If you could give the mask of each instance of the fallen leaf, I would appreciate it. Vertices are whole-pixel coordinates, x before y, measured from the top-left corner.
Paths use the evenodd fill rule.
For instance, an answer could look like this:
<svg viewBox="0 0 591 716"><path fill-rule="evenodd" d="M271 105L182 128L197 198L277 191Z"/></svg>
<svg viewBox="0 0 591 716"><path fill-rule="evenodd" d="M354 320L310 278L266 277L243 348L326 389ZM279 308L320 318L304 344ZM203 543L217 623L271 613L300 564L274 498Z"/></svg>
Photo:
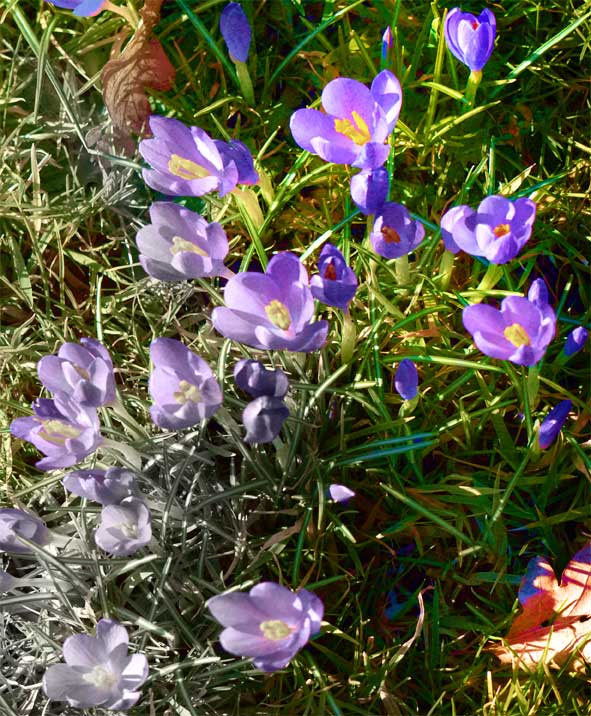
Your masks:
<svg viewBox="0 0 591 716"><path fill-rule="evenodd" d="M571 658L570 667L575 671L586 672L586 664L591 662L591 542L573 557L564 570L559 585L552 567L544 557L538 556L530 561L519 590L518 598L523 610L515 618L502 646L491 649L503 663L511 663L525 669L531 669L542 663L559 668Z"/></svg>
<svg viewBox="0 0 591 716"><path fill-rule="evenodd" d="M174 80L175 70L166 55L159 41L151 36L154 27L160 18L160 9L163 0L147 0L140 12L141 20L136 32L121 53L122 40L114 47L113 56L105 65L101 74L103 86L103 98L112 122L115 137L118 143L126 152L133 151L135 144L131 139L131 133L141 134L144 129L151 111L146 89L165 91L170 89Z"/></svg>

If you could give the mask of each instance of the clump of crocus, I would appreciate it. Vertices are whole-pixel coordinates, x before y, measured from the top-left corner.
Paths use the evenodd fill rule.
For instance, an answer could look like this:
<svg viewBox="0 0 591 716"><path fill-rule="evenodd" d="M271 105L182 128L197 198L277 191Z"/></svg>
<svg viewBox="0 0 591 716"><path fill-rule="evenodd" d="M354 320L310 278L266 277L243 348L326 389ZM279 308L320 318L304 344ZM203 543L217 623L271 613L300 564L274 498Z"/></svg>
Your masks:
<svg viewBox="0 0 591 716"><path fill-rule="evenodd" d="M251 28L245 13L240 4L235 2L230 2L223 8L220 18L220 31L230 54L233 60L245 63L248 57L251 39Z"/></svg>
<svg viewBox="0 0 591 716"><path fill-rule="evenodd" d="M136 497L126 497L117 504L111 504L103 507L101 514L101 521L94 534L95 543L102 549L110 554L117 556L126 556L135 552L149 543L151 536L151 517L149 509L143 501Z"/></svg>
<svg viewBox="0 0 591 716"><path fill-rule="evenodd" d="M242 359L236 363L233 373L235 382L238 387L248 393L254 398L265 396L283 398L287 393L289 386L288 377L281 369L269 370L259 361L246 359Z"/></svg>
<svg viewBox="0 0 591 716"><path fill-rule="evenodd" d="M502 300L500 310L488 305L478 304L464 308L462 317L464 326L471 334L475 344L483 353L494 358L505 359L517 364L529 366L539 362L556 333L556 314L549 304L546 287L541 279L536 279L531 286L527 296L509 296Z"/></svg>
<svg viewBox="0 0 591 716"><path fill-rule="evenodd" d="M240 360L234 368L234 377L237 386L256 399L248 403L242 414L243 423L247 431L244 442L255 443L263 443L272 442L278 435L283 424L289 415L289 410L283 401L289 386L288 379L285 373L279 369L272 371L265 368L260 362L252 360Z"/></svg>
<svg viewBox="0 0 591 716"><path fill-rule="evenodd" d="M263 582L252 588L248 594L241 592L224 593L208 600L207 605L215 619L225 628L220 635L220 641L223 648L230 653L239 656L251 657L256 668L266 672L272 672L284 668L304 646L312 636L320 631L324 608L320 598L307 590L301 589L294 593L289 589L273 582Z"/></svg>
<svg viewBox="0 0 591 716"><path fill-rule="evenodd" d="M396 370L394 384L396 390L404 400L412 400L418 393L418 372L413 362L409 359L403 359L399 364Z"/></svg>
<svg viewBox="0 0 591 716"><path fill-rule="evenodd" d="M140 252L139 260L146 273L155 278L165 281L177 281L197 278L230 275L223 264L229 249L226 233L218 222L209 223L199 214L172 202L154 202L150 208L151 223L139 230L136 240Z"/></svg>
<svg viewBox="0 0 591 716"><path fill-rule="evenodd" d="M388 259L401 257L413 251L423 240L425 233L423 225L418 221L412 219L409 212L403 205L393 202L387 202L383 206L374 223L373 229L370 235L370 240L373 248L376 253Z"/></svg>
<svg viewBox="0 0 591 716"><path fill-rule="evenodd" d="M337 503L345 503L354 497L356 493L352 490L344 485L338 484L330 484L327 489L327 493L330 499Z"/></svg>
<svg viewBox="0 0 591 716"><path fill-rule="evenodd" d="M40 398L31 405L35 414L31 417L24 417L13 420L10 426L11 433L16 437L29 441L47 457L35 463L40 470L47 470L71 467L96 450L103 441L96 409L82 407L70 398L58 401Z"/></svg>
<svg viewBox="0 0 591 716"><path fill-rule="evenodd" d="M72 10L74 15L84 17L94 16L98 14L104 9L110 6L112 4L107 0L47 0L53 5L60 8Z"/></svg>
<svg viewBox="0 0 591 716"><path fill-rule="evenodd" d="M98 469L93 469L73 471L65 476L62 481L65 488L77 496L92 500L102 505L118 504L124 499L138 494L135 475L127 469L111 467L106 470Z"/></svg>
<svg viewBox="0 0 591 716"><path fill-rule="evenodd" d="M521 198L513 201L501 196L496 195L485 198L476 211L465 205L453 207L441 217L442 238L447 249L456 254L460 249L474 256L481 256L496 264L504 264L516 257L530 237L536 214L536 203L529 198Z"/></svg>
<svg viewBox="0 0 591 716"><path fill-rule="evenodd" d="M149 125L154 138L142 140L139 144L139 151L152 168L142 170L144 181L153 189L169 196L200 196L217 190L221 197L233 190L237 184L256 184L259 177L254 168L252 156L246 145L236 139L229 142L213 139L203 130L196 126L188 127L176 119L153 115L149 119Z"/></svg>
<svg viewBox="0 0 591 716"><path fill-rule="evenodd" d="M141 654L128 655L129 638L126 629L114 619L100 619L97 625L95 638L84 634L68 637L64 642L63 653L66 663L49 666L43 678L43 690L49 699L66 702L74 708L85 709L99 706L112 710L126 710L135 705L141 695L138 690L146 680L148 673L148 664L145 655Z"/></svg>
<svg viewBox="0 0 591 716"><path fill-rule="evenodd" d="M313 297L327 305L340 308L347 312L349 304L356 292L358 285L357 277L354 272L347 264L341 252L332 244L326 243L323 247L318 260L318 269L319 273L311 277L310 284Z"/></svg>
<svg viewBox="0 0 591 716"><path fill-rule="evenodd" d="M360 172L351 178L350 187L351 196L355 204L364 215L372 215L379 214L387 199L389 186L389 179L387 170L381 166L373 170Z"/></svg>
<svg viewBox="0 0 591 716"><path fill-rule="evenodd" d="M485 8L478 17L462 11L457 7L449 11L445 20L444 33L447 46L453 55L473 72L480 72L487 62L493 52L496 35L496 20L493 12Z"/></svg>
<svg viewBox="0 0 591 716"><path fill-rule="evenodd" d="M313 109L299 109L291 117L290 126L294 139L299 146L319 156L326 161L341 164L346 164L365 169L372 169L383 165L389 155L389 146L385 143L392 132L399 116L402 99L402 91L398 80L389 70L383 70L374 79L370 88L354 79L338 78L329 82L322 91L322 104L324 112Z"/></svg>
<svg viewBox="0 0 591 716"><path fill-rule="evenodd" d="M41 546L49 542L49 533L44 522L32 514L16 508L0 508L0 552L7 552L24 554L32 551L30 547L19 540L19 536L24 538Z"/></svg>
<svg viewBox="0 0 591 716"><path fill-rule="evenodd" d="M112 362L109 352L100 342L92 338L81 338L80 344L67 342L63 344L56 355L44 356L38 363L37 368L39 377L43 385L52 392L59 403L68 397L75 403L84 407L100 407L114 403L116 398L116 389Z"/></svg>
<svg viewBox="0 0 591 716"><path fill-rule="evenodd" d="M176 430L190 427L211 416L218 410L222 401L221 389L208 364L199 356L184 346L180 341L168 338L157 338L150 344L150 354L154 367L149 379L148 389L155 404L150 409L151 418L157 426L165 429Z"/></svg>
<svg viewBox="0 0 591 716"><path fill-rule="evenodd" d="M572 408L572 401L567 399L560 402L556 407L551 410L541 423L538 435L540 448L545 449L549 447L555 440L562 428Z"/></svg>
<svg viewBox="0 0 591 716"><path fill-rule="evenodd" d="M564 354L569 357L575 354L581 350L588 338L588 332L586 328L582 326L578 326L569 333L566 339L564 347Z"/></svg>
<svg viewBox="0 0 591 716"><path fill-rule="evenodd" d="M305 268L296 256L289 252L282 252L275 255L268 264L265 274L254 272L242 272L231 278L224 289L225 307L215 308L212 313L212 322L216 330L224 336L262 350L283 350L308 352L317 350L324 344L329 327L326 321L311 322L314 312L314 302Z"/></svg>

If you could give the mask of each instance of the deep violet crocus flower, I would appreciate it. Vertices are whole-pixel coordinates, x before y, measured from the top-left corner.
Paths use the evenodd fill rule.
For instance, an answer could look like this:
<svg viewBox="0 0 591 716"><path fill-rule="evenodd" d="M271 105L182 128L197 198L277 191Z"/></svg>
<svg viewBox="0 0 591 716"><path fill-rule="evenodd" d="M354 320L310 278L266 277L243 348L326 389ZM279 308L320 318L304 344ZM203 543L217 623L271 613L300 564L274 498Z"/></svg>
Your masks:
<svg viewBox="0 0 591 716"><path fill-rule="evenodd" d="M572 401L567 399L560 402L556 407L551 410L541 423L538 436L540 448L545 449L549 447L557 437L565 422L572 407Z"/></svg>
<svg viewBox="0 0 591 716"><path fill-rule="evenodd" d="M251 39L251 28L246 15L240 4L235 2L231 2L223 8L220 18L220 31L232 58L240 62L247 62Z"/></svg>
<svg viewBox="0 0 591 716"><path fill-rule="evenodd" d="M150 408L151 417L155 424L164 429L177 430L190 427L211 416L217 411L223 401L221 389L208 364L199 356L191 351L178 340L167 338L157 338L150 344L150 353L154 368L150 376L148 388L155 405Z"/></svg>
<svg viewBox="0 0 591 716"><path fill-rule="evenodd" d="M393 202L387 202L382 208L374 223L373 229L370 235L370 241L375 252L388 259L398 258L411 252L422 242L426 231L421 223L411 218L410 214L404 205Z"/></svg>
<svg viewBox="0 0 591 716"><path fill-rule="evenodd" d="M151 223L140 229L136 237L137 246L140 252L139 260L146 273L155 278L165 281L177 281L203 277L222 276L228 272L223 263L229 249L226 233L218 222L209 223L199 214L172 202L154 202L150 208Z"/></svg>
<svg viewBox="0 0 591 716"><path fill-rule="evenodd" d="M135 475L127 469L111 467L106 470L98 469L80 470L69 473L62 480L64 487L73 494L96 502L102 505L118 504L126 497L138 495Z"/></svg>
<svg viewBox="0 0 591 716"><path fill-rule="evenodd" d="M153 168L142 170L144 181L153 189L169 196L200 196L217 190L222 197L234 189L238 183L245 184L256 184L259 177L254 168L252 156L246 145L236 139L228 142L211 139L205 131L196 126L188 127L176 119L153 115L148 119L153 138L140 141L139 150L142 156Z"/></svg>
<svg viewBox="0 0 591 716"><path fill-rule="evenodd" d="M299 146L319 156L326 161L341 164L346 164L365 169L372 169L383 165L389 154L389 146L385 143L392 132L399 116L402 99L402 93L399 81L389 70L383 70L374 79L370 88L354 79L338 78L327 83L322 93L323 112L313 109L301 109L292 114L290 126L294 139Z"/></svg>
<svg viewBox="0 0 591 716"><path fill-rule="evenodd" d="M41 470L47 470L71 467L96 450L103 441L99 431L100 427L96 409L82 407L70 399L60 400L59 405L53 400L40 398L32 404L34 416L14 419L10 426L11 433L16 437L29 441L46 456L35 464Z"/></svg>
<svg viewBox="0 0 591 716"><path fill-rule="evenodd" d="M327 305L336 307L347 311L349 303L353 298L358 286L358 281L354 272L347 264L340 250L330 243L326 243L323 247L318 260L318 274L311 277L310 284L313 297Z"/></svg>
<svg viewBox="0 0 591 716"><path fill-rule="evenodd" d="M395 373L394 385L396 390L404 400L412 400L418 393L418 372L413 362L409 359L403 359L399 364Z"/></svg>
<svg viewBox="0 0 591 716"><path fill-rule="evenodd" d="M74 15L85 17L94 16L100 13L108 4L108 0L47 0L53 5L60 8L72 10Z"/></svg>
<svg viewBox="0 0 591 716"><path fill-rule="evenodd" d="M40 545L46 544L49 540L49 533L44 523L38 517L17 508L0 508L0 552L18 553L22 554L31 552L31 548L17 538L20 536Z"/></svg>
<svg viewBox="0 0 591 716"><path fill-rule="evenodd" d="M485 198L476 211L464 205L454 207L444 214L441 219L442 238L447 249L456 254L460 249L474 256L481 256L496 264L504 264L517 256L530 237L536 214L536 203L529 198L521 198L513 201L501 196L496 195Z"/></svg>
<svg viewBox="0 0 591 716"><path fill-rule="evenodd" d="M242 414L242 420L247 432L243 440L248 443L268 443L273 441L278 435L284 422L289 416L289 411L282 398L267 396L261 396L248 403Z"/></svg>
<svg viewBox="0 0 591 716"><path fill-rule="evenodd" d="M67 342L60 347L57 355L44 356L38 363L37 368L41 383L54 394L58 404L64 399L70 399L75 403L84 407L100 407L114 403L116 398L116 388L112 361L109 352L100 342L92 338L81 338L79 344Z"/></svg>
<svg viewBox="0 0 591 716"><path fill-rule="evenodd" d="M494 48L496 33L496 20L493 12L485 8L478 17L462 11L457 7L449 11L445 20L444 33L447 46L453 55L473 72L480 72L490 57Z"/></svg>
<svg viewBox="0 0 591 716"><path fill-rule="evenodd" d="M337 503L345 503L354 497L356 493L352 490L344 485L338 484L330 484L327 490L327 493L330 499Z"/></svg>
<svg viewBox="0 0 591 716"><path fill-rule="evenodd" d="M382 167L373 170L360 172L351 178L350 187L350 192L354 203L364 215L374 215L379 213L387 200L389 185L389 179L387 170Z"/></svg>
<svg viewBox="0 0 591 716"><path fill-rule="evenodd" d="M543 356L556 331L556 314L548 302L546 287L540 278L531 284L528 296L510 296L502 300L500 310L490 306L481 304L469 306L463 309L463 324L467 331L471 333L474 343L485 354L494 358L505 359L517 364L529 366L538 362Z"/></svg>
<svg viewBox="0 0 591 716"><path fill-rule="evenodd" d="M113 619L100 619L96 628L96 637L81 634L68 637L64 642L63 653L66 663L49 666L43 678L43 689L49 700L64 701L74 708L84 709L99 706L112 710L126 710L135 705L141 695L138 690L148 677L148 664L145 655L141 654L128 655L128 634L125 628Z"/></svg>
<svg viewBox="0 0 591 716"><path fill-rule="evenodd" d="M143 501L136 497L126 497L118 504L111 504L103 507L101 514L101 521L94 534L95 543L102 549L110 554L117 556L126 556L135 552L149 543L151 536L151 517L149 509Z"/></svg>
<svg viewBox="0 0 591 716"><path fill-rule="evenodd" d="M314 311L314 302L305 268L296 255L289 252L280 252L271 259L264 274L256 272L242 272L231 278L224 289L225 307L215 308L212 313L212 322L216 330L224 336L262 350L283 350L308 352L318 350L325 342L329 326L324 320L311 323Z"/></svg>
<svg viewBox="0 0 591 716"><path fill-rule="evenodd" d="M272 582L262 582L251 589L249 593L239 592L224 593L209 599L206 604L213 616L224 628L220 636L221 646L231 654L253 658L254 667L266 672L273 672L285 667L304 646L312 636L320 631L324 608L320 599L310 591L301 589L294 593L290 589Z"/></svg>
<svg viewBox="0 0 591 716"><path fill-rule="evenodd" d="M575 354L583 348L588 338L588 330L582 326L578 326L569 333L566 339L564 347L564 354L569 357Z"/></svg>
<svg viewBox="0 0 591 716"><path fill-rule="evenodd" d="M289 387L288 377L281 369L269 370L263 364L255 360L243 359L236 363L233 373L235 382L238 387L248 393L255 398L263 396L282 398L286 395Z"/></svg>

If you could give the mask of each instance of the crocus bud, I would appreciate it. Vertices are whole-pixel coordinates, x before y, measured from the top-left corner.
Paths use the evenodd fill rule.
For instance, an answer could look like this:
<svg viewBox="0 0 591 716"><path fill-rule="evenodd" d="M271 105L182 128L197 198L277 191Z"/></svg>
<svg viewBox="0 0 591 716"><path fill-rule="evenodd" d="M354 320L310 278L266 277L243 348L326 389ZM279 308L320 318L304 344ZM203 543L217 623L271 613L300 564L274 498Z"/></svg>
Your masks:
<svg viewBox="0 0 591 716"><path fill-rule="evenodd" d="M395 388L404 400L412 400L418 393L418 372L413 362L408 359L403 359L400 363L395 374Z"/></svg>
<svg viewBox="0 0 591 716"><path fill-rule="evenodd" d="M234 379L237 386L255 398L263 396L282 398L286 395L289 385L287 376L281 369L271 370L266 369L263 364L255 360L242 359L234 366Z"/></svg>
<svg viewBox="0 0 591 716"><path fill-rule="evenodd" d="M229 53L233 59L242 62L247 62L251 38L251 28L245 13L240 4L235 2L230 2L223 10L220 17L220 30L223 38L227 46Z"/></svg>
<svg viewBox="0 0 591 716"><path fill-rule="evenodd" d="M494 14L488 9L483 10L478 17L466 12L462 12L460 8L453 8L447 15L444 28L445 39L450 52L473 72L480 72L492 54L496 35L496 20Z"/></svg>
<svg viewBox="0 0 591 716"><path fill-rule="evenodd" d="M318 266L319 273L311 277L310 284L312 296L326 305L338 307L346 311L350 302L353 298L357 289L358 283L355 273L347 264L342 254L334 245L327 243L323 248L319 257Z"/></svg>
<svg viewBox="0 0 591 716"><path fill-rule="evenodd" d="M327 493L329 498L338 503L344 503L354 497L356 493L352 490L344 485L338 484L332 484L328 486Z"/></svg>
<svg viewBox="0 0 591 716"><path fill-rule="evenodd" d="M289 410L281 398L262 396L252 401L247 405L242 414L243 423L247 431L244 441L250 443L268 443L273 441L278 435L283 424L289 415Z"/></svg>
<svg viewBox="0 0 591 716"><path fill-rule="evenodd" d="M588 337L588 330L582 326L579 326L571 331L567 336L564 348L564 352L566 356L572 356L582 349Z"/></svg>
<svg viewBox="0 0 591 716"><path fill-rule="evenodd" d="M382 167L368 171L364 171L357 174L351 178L350 189L351 196L355 204L364 215L374 215L380 212L387 199L389 184L389 179L387 170Z"/></svg>
<svg viewBox="0 0 591 716"><path fill-rule="evenodd" d="M539 431L539 439L540 449L547 449L557 437L565 422L572 407L572 401L567 399L562 401L552 410L548 414L541 424Z"/></svg>

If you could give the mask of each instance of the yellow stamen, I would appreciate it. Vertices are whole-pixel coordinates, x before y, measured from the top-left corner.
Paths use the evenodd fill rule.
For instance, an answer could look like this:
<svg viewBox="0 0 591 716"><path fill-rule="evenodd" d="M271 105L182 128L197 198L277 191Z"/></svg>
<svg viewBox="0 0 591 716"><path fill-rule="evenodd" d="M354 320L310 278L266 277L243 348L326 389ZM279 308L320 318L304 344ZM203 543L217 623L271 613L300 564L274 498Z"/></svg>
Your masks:
<svg viewBox="0 0 591 716"><path fill-rule="evenodd" d="M198 387L185 380L181 380L179 383L179 391L174 392L173 396L176 401L181 404L185 404L188 402L193 402L197 403L202 401L202 395Z"/></svg>
<svg viewBox="0 0 591 716"><path fill-rule="evenodd" d="M504 337L516 347L519 347L531 345L531 341L525 329L517 322L506 328L503 332Z"/></svg>
<svg viewBox="0 0 591 716"><path fill-rule="evenodd" d="M56 419L52 420L41 420L42 428L38 434L38 435L48 442L58 445L64 445L66 440L76 438L81 434L81 430Z"/></svg>
<svg viewBox="0 0 591 716"><path fill-rule="evenodd" d="M399 234L396 230L391 227L383 225L381 231L384 241L389 244L394 243L398 244L402 240Z"/></svg>
<svg viewBox="0 0 591 716"><path fill-rule="evenodd" d="M211 174L203 167L190 160L175 154L172 154L168 164L168 170L173 174L185 180L192 180L204 178Z"/></svg>
<svg viewBox="0 0 591 716"><path fill-rule="evenodd" d="M273 641L277 641L285 638L291 634L291 630L288 624L280 620L269 620L261 623L260 628L265 638L269 639Z"/></svg>
<svg viewBox="0 0 591 716"><path fill-rule="evenodd" d="M198 246L190 241L178 236L174 236L172 240L172 245L170 249L171 254L175 255L181 252L191 252L196 254L202 256L206 257L208 254Z"/></svg>
<svg viewBox="0 0 591 716"><path fill-rule="evenodd" d="M272 300L269 304L265 306L265 311L269 320L277 327L283 330L289 329L291 322L291 318L288 310L286 306L278 300Z"/></svg>
<svg viewBox="0 0 591 716"><path fill-rule="evenodd" d="M493 230L494 235L499 238L504 236L510 233L510 226L507 224L498 224Z"/></svg>
<svg viewBox="0 0 591 716"><path fill-rule="evenodd" d="M337 132L349 138L357 145L362 146L371 140L371 135L368 126L361 116L353 110L352 115L353 120L347 119L338 119L334 120L334 127Z"/></svg>

